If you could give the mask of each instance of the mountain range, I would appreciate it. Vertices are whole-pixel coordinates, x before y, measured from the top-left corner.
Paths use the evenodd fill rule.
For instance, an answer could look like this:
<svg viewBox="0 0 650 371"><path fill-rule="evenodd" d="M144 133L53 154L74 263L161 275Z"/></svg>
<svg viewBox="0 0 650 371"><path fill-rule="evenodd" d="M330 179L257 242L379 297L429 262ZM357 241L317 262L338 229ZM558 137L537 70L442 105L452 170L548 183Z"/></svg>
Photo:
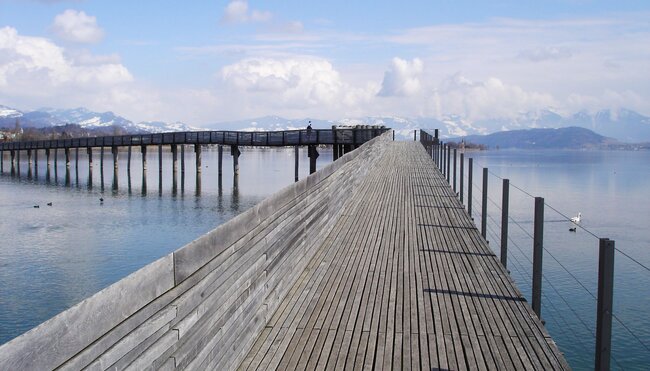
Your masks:
<svg viewBox="0 0 650 371"><path fill-rule="evenodd" d="M566 127L562 128L549 128L527 129L498 132L486 135L472 135L461 138L467 143L480 144L492 149L499 148L504 149L508 148L529 149L583 149L606 148L619 148L622 144L617 140L600 135L591 130L579 127Z"/></svg>
<svg viewBox="0 0 650 371"><path fill-rule="evenodd" d="M603 110L593 113L583 111L567 116L562 115L549 109L520 113L514 117L488 120L469 120L459 116L451 115L439 118L374 117L346 118L338 120L322 120L317 118L289 119L276 116L268 116L252 119L222 122L206 125L200 129L181 122L135 122L111 112L94 112L84 108L68 109L45 108L32 111L25 111L0 105L0 128L14 128L17 119L21 126L41 128L69 124L77 124L85 129L119 127L130 133L153 133L170 131L215 130L268 131L304 128L311 122L313 128L329 128L333 125L382 125L395 129L397 137L412 138L413 130L421 129L440 129L441 138L461 137L524 129L577 127L591 130L603 136L623 142L650 142L650 118L633 111L625 109L613 110Z"/></svg>

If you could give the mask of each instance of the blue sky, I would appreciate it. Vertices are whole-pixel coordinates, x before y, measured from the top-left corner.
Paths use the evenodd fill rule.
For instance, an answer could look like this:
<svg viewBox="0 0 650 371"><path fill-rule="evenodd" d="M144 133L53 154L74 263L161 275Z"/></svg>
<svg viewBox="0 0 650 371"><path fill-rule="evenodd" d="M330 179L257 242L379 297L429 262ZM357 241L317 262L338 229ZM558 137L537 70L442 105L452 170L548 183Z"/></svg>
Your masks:
<svg viewBox="0 0 650 371"><path fill-rule="evenodd" d="M100 111L110 110L134 120L182 121L199 126L215 122L276 114L291 118L314 117L333 119L355 116L378 115L421 117L460 116L468 121L515 116L523 112L550 108L561 113L626 107L650 116L650 4L646 1L502 1L482 2L460 1L334 1L322 2L290 1L115 1L0 0L0 104L27 110L42 107L71 108L81 106Z"/></svg>

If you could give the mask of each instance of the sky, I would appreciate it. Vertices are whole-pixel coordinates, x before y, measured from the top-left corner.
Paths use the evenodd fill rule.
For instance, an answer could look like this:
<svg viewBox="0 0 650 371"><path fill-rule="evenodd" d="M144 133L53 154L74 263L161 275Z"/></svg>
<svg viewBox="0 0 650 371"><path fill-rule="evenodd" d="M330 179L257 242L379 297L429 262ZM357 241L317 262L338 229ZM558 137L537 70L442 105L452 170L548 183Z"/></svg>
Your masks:
<svg viewBox="0 0 650 371"><path fill-rule="evenodd" d="M84 107L98 112L111 111L135 121L181 121L195 126L272 115L293 118L336 119L367 116L443 117L454 115L470 121L514 117L524 112L550 109L562 114L625 108L650 116L650 2L625 0L471 1L434 0L410 1L271 1L71 0L0 0L0 104L27 111L44 107L63 108Z"/></svg>

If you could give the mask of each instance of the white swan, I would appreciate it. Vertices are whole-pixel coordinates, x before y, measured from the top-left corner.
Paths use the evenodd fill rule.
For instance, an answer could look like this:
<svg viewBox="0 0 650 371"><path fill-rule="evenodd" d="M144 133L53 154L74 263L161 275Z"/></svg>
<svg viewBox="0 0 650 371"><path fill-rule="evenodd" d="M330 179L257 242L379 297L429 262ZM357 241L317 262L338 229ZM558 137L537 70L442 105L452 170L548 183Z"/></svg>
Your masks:
<svg viewBox="0 0 650 371"><path fill-rule="evenodd" d="M570 221L576 224L580 223L581 219L581 214L582 213L578 212L577 216L573 217L569 220L572 220Z"/></svg>

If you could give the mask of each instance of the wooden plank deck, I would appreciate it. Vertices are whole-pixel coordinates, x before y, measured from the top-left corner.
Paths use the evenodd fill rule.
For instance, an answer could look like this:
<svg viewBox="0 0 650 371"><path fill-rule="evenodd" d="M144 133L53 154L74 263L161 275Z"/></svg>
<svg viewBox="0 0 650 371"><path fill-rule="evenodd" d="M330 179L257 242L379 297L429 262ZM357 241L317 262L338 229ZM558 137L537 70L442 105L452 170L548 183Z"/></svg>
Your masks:
<svg viewBox="0 0 650 371"><path fill-rule="evenodd" d="M243 369L360 369L364 368L391 369L569 369L566 361L480 234L456 197L420 144L415 142L395 142L385 152L375 168L351 197L342 216L272 317L239 368Z"/></svg>

